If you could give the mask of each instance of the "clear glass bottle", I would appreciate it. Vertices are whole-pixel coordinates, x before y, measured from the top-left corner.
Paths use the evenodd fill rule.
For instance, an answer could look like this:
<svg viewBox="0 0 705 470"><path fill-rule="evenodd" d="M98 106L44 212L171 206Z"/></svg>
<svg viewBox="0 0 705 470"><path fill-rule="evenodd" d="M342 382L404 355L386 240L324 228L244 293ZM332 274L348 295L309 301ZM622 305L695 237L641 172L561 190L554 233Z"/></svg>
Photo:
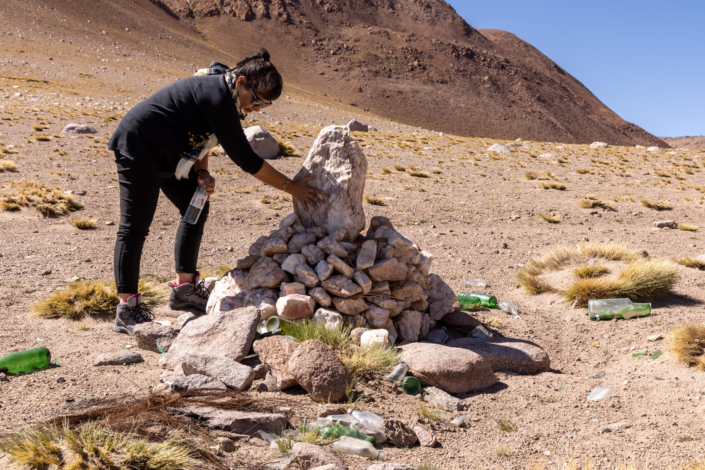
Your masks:
<svg viewBox="0 0 705 470"><path fill-rule="evenodd" d="M353 454L365 457L374 460L383 460L385 457L385 452L375 449L373 445L370 442L346 436L342 436L339 440L333 443L332 448L333 451L338 453Z"/></svg>
<svg viewBox="0 0 705 470"><path fill-rule="evenodd" d="M464 283L465 286L472 288L482 288L486 287L487 284L485 280L481 279L472 279L474 280L469 280Z"/></svg>
<svg viewBox="0 0 705 470"><path fill-rule="evenodd" d="M29 372L47 367L51 364L51 355L49 350L44 347L38 347L32 349L11 353L0 358L0 372L11 374L18 374L24 372Z"/></svg>
<svg viewBox="0 0 705 470"><path fill-rule="evenodd" d="M183 222L190 224L196 224L199 218L205 204L208 198L206 191L205 186L199 185L196 190L186 211L183 217ZM211 179L205 179L206 182L211 182Z"/></svg>
<svg viewBox="0 0 705 470"><path fill-rule="evenodd" d="M471 331L470 336L476 338L490 338L494 335L481 324L479 324Z"/></svg>
<svg viewBox="0 0 705 470"><path fill-rule="evenodd" d="M651 303L634 303L629 299L610 299L588 300L588 312L590 320L608 320L622 318L624 319L643 316L649 316L651 313Z"/></svg>
<svg viewBox="0 0 705 470"><path fill-rule="evenodd" d="M448 339L448 335L445 330L445 328L440 328L442 329L432 330L426 338L427 342L435 343L441 345L445 344Z"/></svg>
<svg viewBox="0 0 705 470"><path fill-rule="evenodd" d="M385 379L385 380L396 383L401 383L405 376L408 371L408 366L402 360L395 368Z"/></svg>
<svg viewBox="0 0 705 470"><path fill-rule="evenodd" d="M512 315L517 316L519 312L518 307L513 303L509 301L499 301L498 304L499 309L503 311Z"/></svg>

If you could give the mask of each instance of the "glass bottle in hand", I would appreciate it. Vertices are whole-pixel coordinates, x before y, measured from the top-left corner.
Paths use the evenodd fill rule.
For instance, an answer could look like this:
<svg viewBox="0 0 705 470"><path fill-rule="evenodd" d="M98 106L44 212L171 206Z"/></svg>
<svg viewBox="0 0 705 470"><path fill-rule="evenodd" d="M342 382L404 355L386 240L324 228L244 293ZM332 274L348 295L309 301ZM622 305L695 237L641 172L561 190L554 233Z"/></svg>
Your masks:
<svg viewBox="0 0 705 470"><path fill-rule="evenodd" d="M206 191L205 186L199 185L193 196L189 206L186 211L183 217L184 222L191 224L196 224L199 218L205 204L208 198ZM204 181L209 183L212 181L206 178Z"/></svg>

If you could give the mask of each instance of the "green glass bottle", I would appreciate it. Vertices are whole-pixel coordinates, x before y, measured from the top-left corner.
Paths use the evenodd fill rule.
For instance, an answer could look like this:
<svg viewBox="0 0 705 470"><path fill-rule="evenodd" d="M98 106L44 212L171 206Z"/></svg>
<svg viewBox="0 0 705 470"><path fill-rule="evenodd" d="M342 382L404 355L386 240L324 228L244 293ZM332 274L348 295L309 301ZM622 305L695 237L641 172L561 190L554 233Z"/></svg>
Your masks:
<svg viewBox="0 0 705 470"><path fill-rule="evenodd" d="M486 294L473 292L467 295L477 297L480 301L481 305L490 308L497 308L498 301L496 297L489 294Z"/></svg>
<svg viewBox="0 0 705 470"><path fill-rule="evenodd" d="M0 372L12 374L18 374L24 372L29 372L47 367L51 364L51 355L49 350L43 346L31 349L12 353L0 358Z"/></svg>
<svg viewBox="0 0 705 470"><path fill-rule="evenodd" d="M481 301L476 295L463 293L461 291L455 299L461 304L461 310L474 310L480 308L481 304Z"/></svg>
<svg viewBox="0 0 705 470"><path fill-rule="evenodd" d="M418 394L421 390L421 386L420 382L417 378L409 376L404 378L401 382L401 387L404 392L410 395L414 396Z"/></svg>

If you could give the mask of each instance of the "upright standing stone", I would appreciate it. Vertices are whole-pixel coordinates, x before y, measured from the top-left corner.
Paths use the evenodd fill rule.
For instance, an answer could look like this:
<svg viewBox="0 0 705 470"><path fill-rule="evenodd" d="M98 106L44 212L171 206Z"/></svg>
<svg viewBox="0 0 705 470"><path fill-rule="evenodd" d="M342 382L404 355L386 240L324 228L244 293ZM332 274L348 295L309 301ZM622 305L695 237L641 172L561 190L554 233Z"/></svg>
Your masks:
<svg viewBox="0 0 705 470"><path fill-rule="evenodd" d="M302 223L308 227L315 225L322 226L330 233L342 228L346 231L345 239L353 241L365 226L365 216L362 203L367 166L367 161L358 143L351 138L349 128L342 126L329 126L322 130L313 145L306 160L294 180L313 175L310 185L325 192L324 203L315 208L307 208L294 198L294 208Z"/></svg>

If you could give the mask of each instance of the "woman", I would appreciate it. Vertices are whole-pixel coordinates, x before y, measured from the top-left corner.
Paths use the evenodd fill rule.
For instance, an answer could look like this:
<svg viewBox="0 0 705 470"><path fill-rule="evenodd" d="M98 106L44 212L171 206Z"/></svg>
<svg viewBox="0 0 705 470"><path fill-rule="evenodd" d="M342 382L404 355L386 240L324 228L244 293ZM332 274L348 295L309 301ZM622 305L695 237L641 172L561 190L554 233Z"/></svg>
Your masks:
<svg viewBox="0 0 705 470"><path fill-rule="evenodd" d="M197 260L204 227L210 207L207 201L197 222L193 225L183 222L183 216L198 185L203 185L209 196L214 193L215 179L208 171L207 151L217 139L232 161L244 171L270 186L284 191L306 204L316 205L322 192L308 186L309 177L294 182L271 166L252 150L240 123L250 113L270 105L280 97L283 84L281 76L269 60L269 53L261 48L257 53L240 61L233 69L214 70L211 75L190 77L173 83L137 105L123 118L112 137L108 147L114 151L119 178L121 219L115 245L114 260L115 279L120 302L117 307L114 331L131 335L134 325L153 320L152 314L140 304L138 285L142 249L156 210L160 190L179 210L182 216L175 240L176 279L169 302L171 309L192 308L204 312L209 294L198 279Z"/></svg>

